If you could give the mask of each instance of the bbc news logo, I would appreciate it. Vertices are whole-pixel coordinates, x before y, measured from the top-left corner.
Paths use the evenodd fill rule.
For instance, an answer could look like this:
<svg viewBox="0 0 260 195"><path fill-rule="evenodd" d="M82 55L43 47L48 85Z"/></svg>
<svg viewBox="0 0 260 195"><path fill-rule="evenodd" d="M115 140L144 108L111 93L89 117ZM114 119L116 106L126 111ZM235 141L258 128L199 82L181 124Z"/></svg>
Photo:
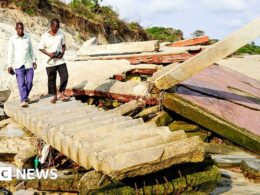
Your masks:
<svg viewBox="0 0 260 195"><path fill-rule="evenodd" d="M13 177L17 179L27 180L40 179L50 179L54 180L58 178L57 170L55 169L40 170L30 169L16 169L16 170L14 173L11 167L0 167L0 181L11 181Z"/></svg>

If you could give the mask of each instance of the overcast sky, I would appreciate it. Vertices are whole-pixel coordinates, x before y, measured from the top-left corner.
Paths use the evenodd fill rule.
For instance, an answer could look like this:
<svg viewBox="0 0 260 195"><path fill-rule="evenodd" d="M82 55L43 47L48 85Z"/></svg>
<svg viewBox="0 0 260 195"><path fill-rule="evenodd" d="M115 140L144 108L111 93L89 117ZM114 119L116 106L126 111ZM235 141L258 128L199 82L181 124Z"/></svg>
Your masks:
<svg viewBox="0 0 260 195"><path fill-rule="evenodd" d="M197 29L201 29L212 38L220 39L244 25L255 18L260 16L260 0L103 0L103 4L111 5L120 14L120 18L125 20L139 22L143 27L161 26L177 28L183 30L185 38L191 37L191 33ZM256 43L260 43L259 38Z"/></svg>

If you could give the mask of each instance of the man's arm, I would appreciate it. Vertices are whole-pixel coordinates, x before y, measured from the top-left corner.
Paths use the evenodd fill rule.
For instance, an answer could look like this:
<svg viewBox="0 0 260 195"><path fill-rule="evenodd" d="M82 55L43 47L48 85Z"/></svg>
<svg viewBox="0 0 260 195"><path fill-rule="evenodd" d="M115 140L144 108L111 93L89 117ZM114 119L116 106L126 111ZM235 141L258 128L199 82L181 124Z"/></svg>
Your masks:
<svg viewBox="0 0 260 195"><path fill-rule="evenodd" d="M45 38L44 34L41 38L38 49L44 54L50 57L51 58L53 58L55 54L54 53L50 53L45 50Z"/></svg>
<svg viewBox="0 0 260 195"><path fill-rule="evenodd" d="M31 57L33 61L33 66L35 70L37 68L36 59L35 55L34 54L33 48L30 37L29 38L29 52Z"/></svg>
<svg viewBox="0 0 260 195"><path fill-rule="evenodd" d="M12 66L14 53L13 53L14 51L12 38L10 38L8 44L8 72L9 74L13 74L14 72L13 68Z"/></svg>
<svg viewBox="0 0 260 195"><path fill-rule="evenodd" d="M66 45L64 45L66 44L62 45L62 52L60 56L58 57L61 58L64 56L66 49Z"/></svg>
<svg viewBox="0 0 260 195"><path fill-rule="evenodd" d="M49 53L44 49L39 49L40 51L51 58L53 58L55 54L53 53Z"/></svg>

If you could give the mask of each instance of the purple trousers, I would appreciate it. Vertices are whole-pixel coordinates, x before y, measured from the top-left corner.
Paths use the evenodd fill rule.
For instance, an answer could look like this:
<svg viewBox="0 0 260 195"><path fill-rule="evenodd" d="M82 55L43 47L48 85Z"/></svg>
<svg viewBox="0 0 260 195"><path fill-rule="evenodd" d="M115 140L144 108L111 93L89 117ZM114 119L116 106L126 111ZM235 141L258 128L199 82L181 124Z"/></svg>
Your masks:
<svg viewBox="0 0 260 195"><path fill-rule="evenodd" d="M34 70L33 68L27 69L26 70L24 64L21 68L15 69L16 76L19 90L21 101L22 102L27 100L33 85Z"/></svg>

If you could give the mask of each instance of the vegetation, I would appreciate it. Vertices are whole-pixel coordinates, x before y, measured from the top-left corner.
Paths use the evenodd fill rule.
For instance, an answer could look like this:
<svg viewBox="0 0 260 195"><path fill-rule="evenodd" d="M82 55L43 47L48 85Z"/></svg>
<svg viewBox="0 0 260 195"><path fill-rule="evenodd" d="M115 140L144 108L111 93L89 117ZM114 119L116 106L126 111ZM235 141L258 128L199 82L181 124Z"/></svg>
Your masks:
<svg viewBox="0 0 260 195"><path fill-rule="evenodd" d="M173 42L173 41L182 40L183 38L183 32L181 30L177 29L177 30L172 28L158 27L150 27L152 28L148 28L145 30L150 37L151 39L155 39L157 40Z"/></svg>
<svg viewBox="0 0 260 195"><path fill-rule="evenodd" d="M97 36L101 35L106 42L113 43L125 41L135 41L148 40L148 35L141 26L137 23L130 23L120 20L117 12L110 6L105 6L100 4L103 0L72 0L68 5L59 0L7 0L7 2L16 5L18 9L32 16L38 15L43 16L49 19L56 17L63 23L67 24L66 25L75 29L79 32L79 37L84 40L91 38L89 37Z"/></svg>
<svg viewBox="0 0 260 195"><path fill-rule="evenodd" d="M36 13L36 9L37 11L39 1L37 0L27 0L29 1L21 0L11 0L12 4L13 3L23 11L30 15L35 15Z"/></svg>
<svg viewBox="0 0 260 195"><path fill-rule="evenodd" d="M253 55L254 54L260 54L260 47L255 45L253 41L251 44L248 44L241 48L237 50L234 54L236 55L249 54Z"/></svg>
<svg viewBox="0 0 260 195"><path fill-rule="evenodd" d="M78 15L87 19L90 19L94 21L99 22L107 19L111 20L116 19L118 19L118 14L113 10L111 6L101 6L100 3L102 1L98 0L72 0L69 5L70 9L71 7L72 12L78 14Z"/></svg>

